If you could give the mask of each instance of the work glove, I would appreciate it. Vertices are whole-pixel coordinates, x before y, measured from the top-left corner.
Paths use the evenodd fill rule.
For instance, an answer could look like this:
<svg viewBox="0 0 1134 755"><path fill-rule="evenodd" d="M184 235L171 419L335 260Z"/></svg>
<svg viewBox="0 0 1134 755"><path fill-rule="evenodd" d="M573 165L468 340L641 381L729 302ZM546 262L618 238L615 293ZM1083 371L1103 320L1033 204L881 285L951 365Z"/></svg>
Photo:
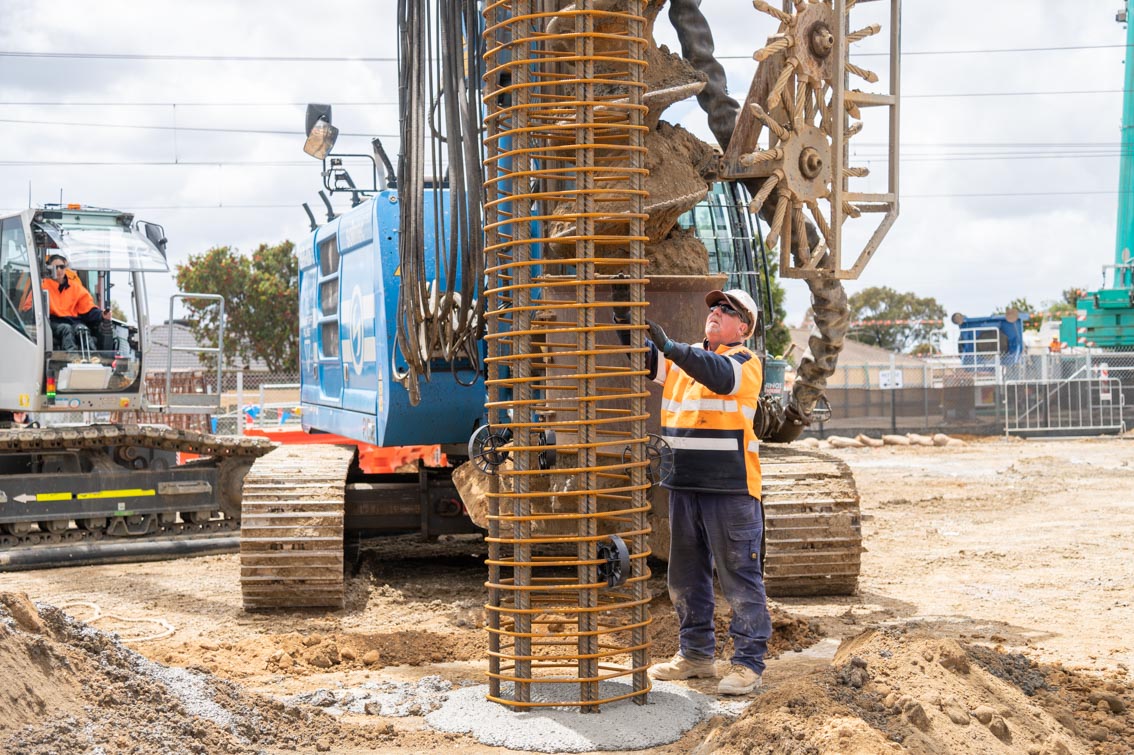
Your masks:
<svg viewBox="0 0 1134 755"><path fill-rule="evenodd" d="M647 320L648 329L648 338L662 353L668 356L674 347L674 342L669 339L661 325L653 321Z"/></svg>

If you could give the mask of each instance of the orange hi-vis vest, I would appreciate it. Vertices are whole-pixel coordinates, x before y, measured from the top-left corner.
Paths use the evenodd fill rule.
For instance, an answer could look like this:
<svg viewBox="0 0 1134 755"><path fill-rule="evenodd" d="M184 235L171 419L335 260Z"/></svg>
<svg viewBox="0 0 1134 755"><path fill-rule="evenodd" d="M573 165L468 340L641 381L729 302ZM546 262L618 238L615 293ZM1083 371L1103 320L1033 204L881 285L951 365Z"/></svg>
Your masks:
<svg viewBox="0 0 1134 755"><path fill-rule="evenodd" d="M723 392L717 393L698 381L669 359L659 359L655 381L663 384L661 415L661 435L673 450L673 473L664 485L668 488L707 492L746 493L760 499L762 478L759 457L759 443L752 426L762 382L761 363L753 352L741 344L720 345L714 352L725 359L711 359L710 368L715 374L710 382ZM704 348L693 344L691 358L705 360Z"/></svg>
<svg viewBox="0 0 1134 755"><path fill-rule="evenodd" d="M45 279L42 283L42 289L49 291L50 307L50 315L57 317L77 317L86 313L95 308L94 299L82 283L77 273L72 270L66 270L65 275L69 285L64 290L60 291L60 285L52 278Z"/></svg>

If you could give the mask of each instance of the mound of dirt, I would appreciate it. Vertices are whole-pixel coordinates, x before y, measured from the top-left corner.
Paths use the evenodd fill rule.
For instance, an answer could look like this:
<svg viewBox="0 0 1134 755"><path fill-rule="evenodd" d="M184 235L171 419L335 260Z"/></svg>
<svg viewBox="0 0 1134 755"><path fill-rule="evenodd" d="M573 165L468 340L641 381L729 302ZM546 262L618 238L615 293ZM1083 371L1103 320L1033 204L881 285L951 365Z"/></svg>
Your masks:
<svg viewBox="0 0 1134 755"><path fill-rule="evenodd" d="M351 633L292 632L265 635L233 643L186 643L173 647L164 654L163 662L184 667L196 663L215 673L222 671L231 679L267 671L291 675L379 668L392 665L418 666L440 662L473 660L483 657L487 651L487 638L480 632L473 637L418 630L405 630L393 632ZM234 667L245 670L244 674L233 674Z"/></svg>
<svg viewBox="0 0 1134 755"><path fill-rule="evenodd" d="M1134 689L1116 679L1102 679L1056 667L1037 664L1024 657L936 637L915 626L869 630L843 643L830 667L777 686L757 698L736 723L714 735L713 751L723 753L837 753L861 755L892 751L918 753L1028 753L1034 755L1073 753L1127 753L1134 738L1134 718L1130 710Z"/></svg>
<svg viewBox="0 0 1134 755"><path fill-rule="evenodd" d="M78 622L53 606L32 603L23 593L0 593L0 710L0 752L25 753L129 752L134 753L261 753L265 747L309 751L330 751L333 746L364 746L368 742L361 732L323 713L262 698L200 670L165 667L123 646L115 637Z"/></svg>

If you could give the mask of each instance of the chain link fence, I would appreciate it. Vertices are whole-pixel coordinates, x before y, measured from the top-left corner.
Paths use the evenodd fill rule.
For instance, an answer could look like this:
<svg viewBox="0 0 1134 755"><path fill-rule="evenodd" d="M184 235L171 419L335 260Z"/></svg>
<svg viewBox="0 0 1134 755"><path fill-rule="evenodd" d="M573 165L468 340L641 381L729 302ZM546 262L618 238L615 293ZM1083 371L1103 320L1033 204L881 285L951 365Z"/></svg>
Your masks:
<svg viewBox="0 0 1134 755"><path fill-rule="evenodd" d="M830 435L929 433L996 435L1020 426L1029 426L1029 417L1037 411L1036 401L1021 401L1020 395L1050 395L1053 402L1060 397L1060 432L1099 433L1097 415L1101 408L1119 429L1134 428L1134 352L1111 352L1103 354L1053 354L1025 355L1012 364L1004 364L998 355L967 355L931 358L916 365L902 363L840 364L825 391L833 409L831 419L812 428L819 437ZM1074 387L1076 394L1086 390L1085 399L1065 400ZM1029 390L1021 392L1019 385L1027 385Z"/></svg>
<svg viewBox="0 0 1134 755"><path fill-rule="evenodd" d="M300 379L298 371L280 372L252 371L229 371L222 373L219 386L215 370L173 370L169 380L174 405L180 403L186 397L195 397L202 403L214 403L213 398L219 393L219 408L216 412L201 411L181 413L171 412L132 412L128 414L109 413L100 420L115 422L126 421L147 424L160 424L179 429L226 435L237 435L249 428L272 429L298 429L300 425ZM151 406L167 405L166 395L167 375L166 371L152 371L145 374L146 399ZM74 413L73 417L61 415L54 416L52 424L65 420L76 423L85 421L82 413Z"/></svg>
<svg viewBox="0 0 1134 755"><path fill-rule="evenodd" d="M223 376L221 394L221 411L213 417L213 432L221 434L239 434L248 428L269 429L285 429L298 428L300 424L300 375L298 371L277 372L259 371L230 371Z"/></svg>

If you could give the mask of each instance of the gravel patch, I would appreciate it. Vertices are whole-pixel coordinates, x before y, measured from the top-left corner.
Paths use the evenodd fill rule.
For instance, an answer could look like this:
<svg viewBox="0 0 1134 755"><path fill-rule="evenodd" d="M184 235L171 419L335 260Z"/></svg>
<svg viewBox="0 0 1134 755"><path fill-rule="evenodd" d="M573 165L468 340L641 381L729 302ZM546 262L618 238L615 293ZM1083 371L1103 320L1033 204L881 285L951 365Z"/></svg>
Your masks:
<svg viewBox="0 0 1134 755"><path fill-rule="evenodd" d="M628 699L602 706L598 714L583 714L575 707L548 707L519 712L486 699L487 685L476 685L453 691L439 708L424 717L429 726L440 731L470 734L483 744L517 750L544 752L586 752L598 750L640 750L674 742L702 720L717 715L734 717L750 700L721 705L717 700L681 686L655 681L646 705L639 705ZM532 700L549 702L577 699L577 685L536 683L532 687ZM613 697L633 691L628 683L602 682L599 697ZM511 685L503 685L502 695L511 696Z"/></svg>
<svg viewBox="0 0 1134 755"><path fill-rule="evenodd" d="M225 730L235 731L235 718L233 714L217 703L214 699L212 689L202 674L184 669L163 666L141 656L135 656L130 659L137 670L141 673L164 684L171 694L178 699L188 714L208 720Z"/></svg>
<svg viewBox="0 0 1134 755"><path fill-rule="evenodd" d="M451 682L438 675L430 675L421 678L415 683L381 682L370 682L348 688L336 689L323 688L291 697L286 701L292 704L305 704L320 707L330 714L339 715L347 712L390 717L403 717L426 714L441 707L453 686Z"/></svg>

